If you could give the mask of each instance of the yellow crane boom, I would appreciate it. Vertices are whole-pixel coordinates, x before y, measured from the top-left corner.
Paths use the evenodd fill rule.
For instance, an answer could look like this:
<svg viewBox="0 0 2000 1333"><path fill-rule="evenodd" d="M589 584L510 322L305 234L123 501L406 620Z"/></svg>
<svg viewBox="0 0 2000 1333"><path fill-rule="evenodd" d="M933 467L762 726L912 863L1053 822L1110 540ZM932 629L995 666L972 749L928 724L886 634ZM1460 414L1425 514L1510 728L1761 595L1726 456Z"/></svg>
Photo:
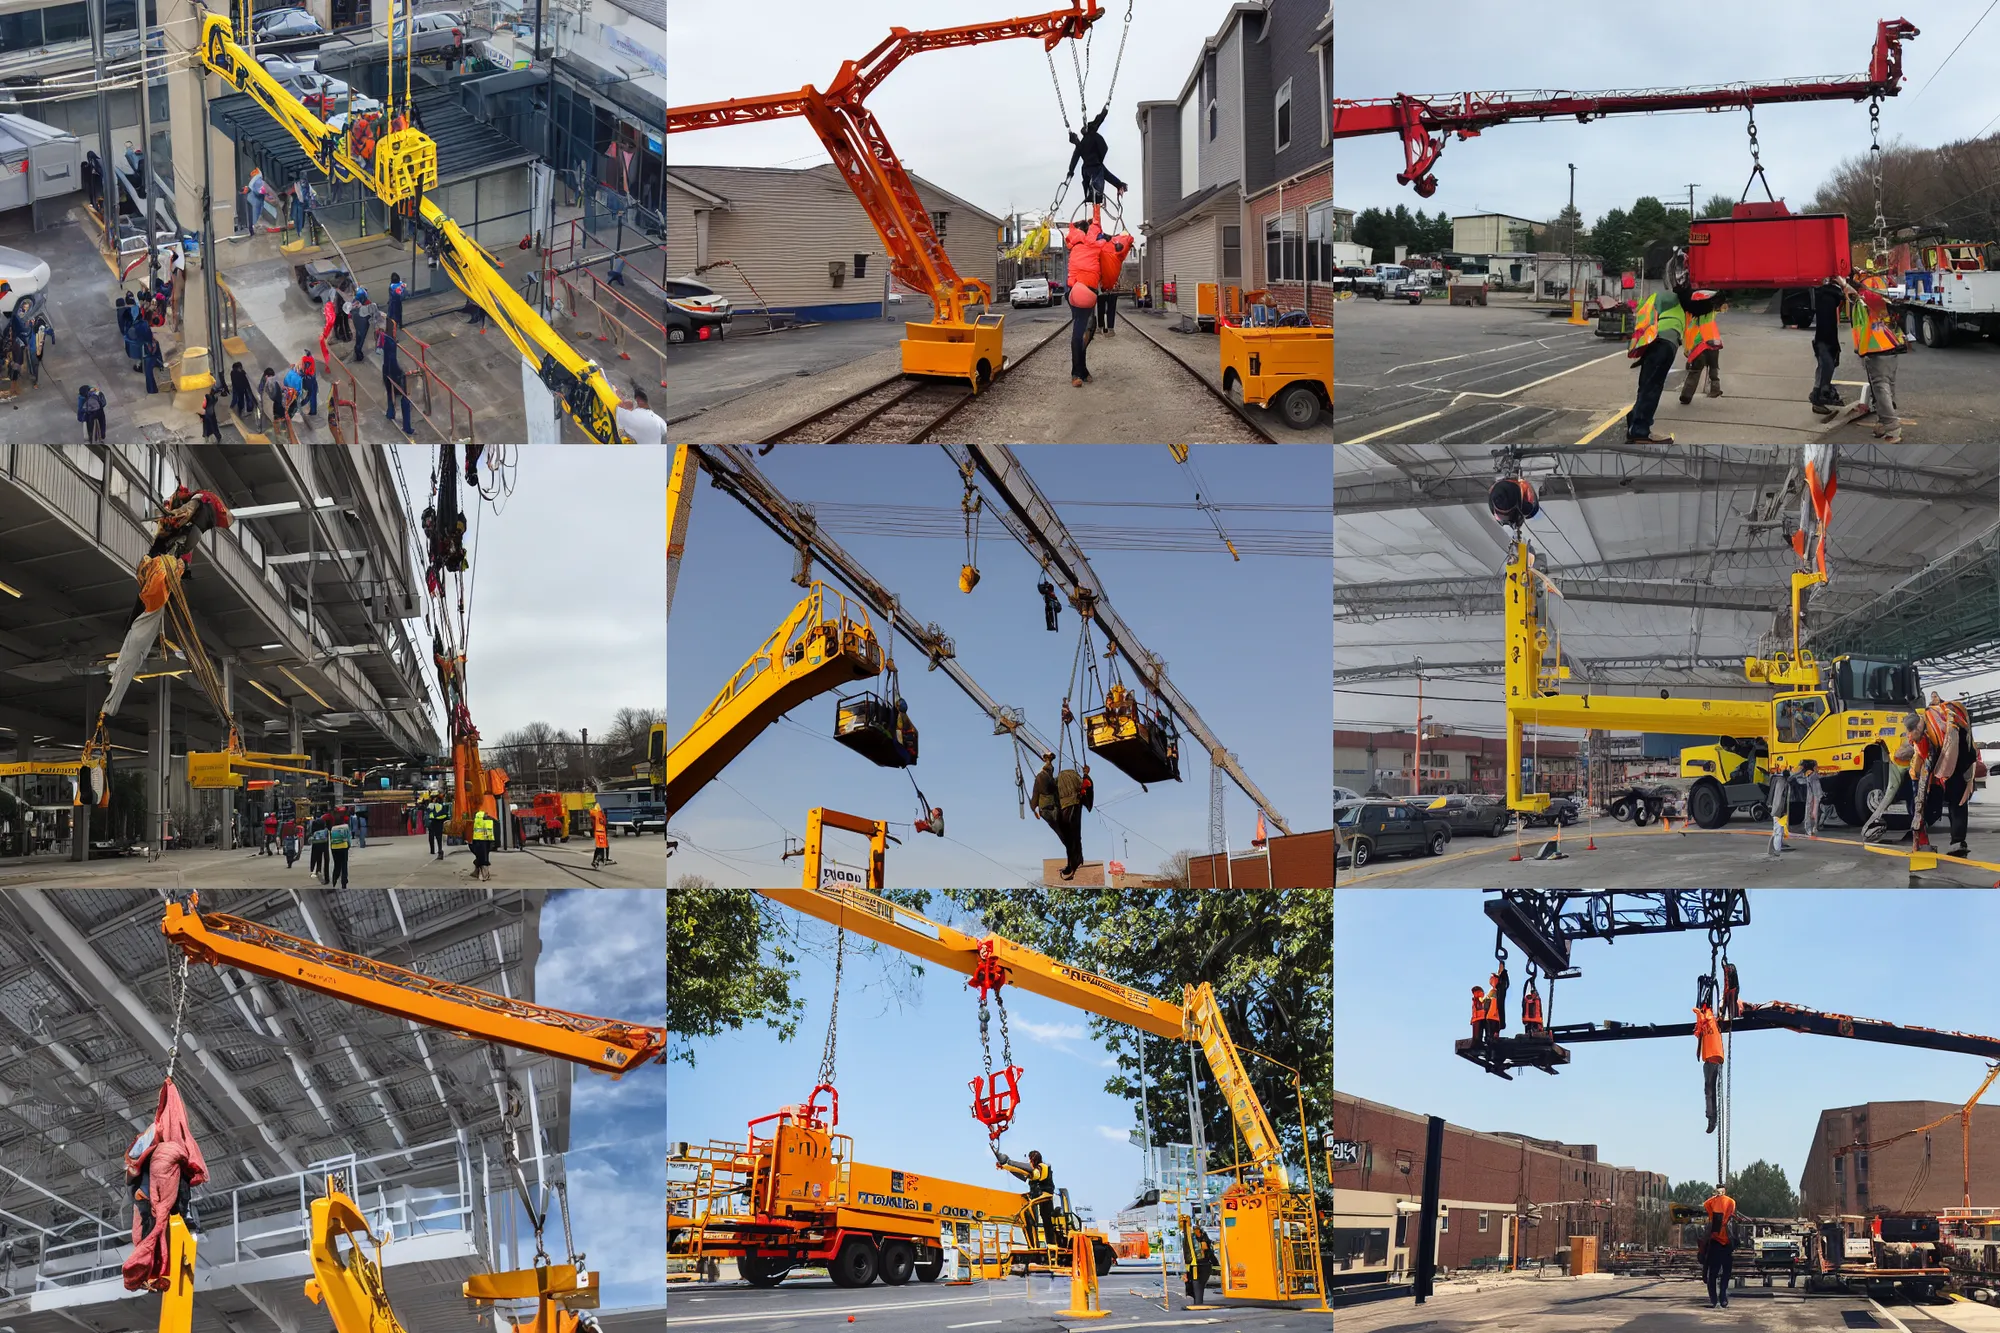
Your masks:
<svg viewBox="0 0 2000 1333"><path fill-rule="evenodd" d="M596 443L626 443L616 425L617 396L599 365L582 356L506 283L493 256L424 196L438 181L436 144L414 126L385 135L375 148L372 166L351 156L346 135L323 122L268 74L236 40L229 17L211 13L204 19L199 49L203 64L237 90L248 94L299 143L313 163L333 181L354 180L416 221L428 255L466 296L481 307L528 361L578 427Z"/></svg>

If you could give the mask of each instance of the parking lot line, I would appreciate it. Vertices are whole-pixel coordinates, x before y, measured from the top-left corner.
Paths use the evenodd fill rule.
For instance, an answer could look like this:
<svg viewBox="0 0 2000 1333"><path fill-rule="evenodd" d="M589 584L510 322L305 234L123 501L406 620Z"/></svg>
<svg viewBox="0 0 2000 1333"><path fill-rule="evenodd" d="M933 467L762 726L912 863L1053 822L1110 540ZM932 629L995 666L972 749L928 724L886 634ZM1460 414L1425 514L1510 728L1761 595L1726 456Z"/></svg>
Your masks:
<svg viewBox="0 0 2000 1333"><path fill-rule="evenodd" d="M1609 414L1575 442L1578 446L1591 443L1612 424L1627 415L1629 408L1621 407L1612 410Z"/></svg>
<svg viewBox="0 0 2000 1333"><path fill-rule="evenodd" d="M1384 436L1397 433L1411 426L1443 416L1443 410L1419 416L1375 431L1344 443L1353 444L1365 443Z"/></svg>
<svg viewBox="0 0 2000 1333"><path fill-rule="evenodd" d="M1552 381L1584 368L1624 355L1624 352L1614 351L1603 356L1579 363L1566 369L1508 390L1494 393L1465 390L1460 392L1462 396L1494 398L1504 398Z"/></svg>
<svg viewBox="0 0 2000 1333"><path fill-rule="evenodd" d="M989 1303L995 1300L1019 1299L1027 1293L1004 1292L1000 1293L922 1301L910 1301L860 1306L822 1307L798 1309L779 1306L740 1313L688 1316L674 1315L670 1321L676 1327L685 1325L735 1323L758 1320L790 1319L819 1314L835 1315L904 1310L940 1306Z"/></svg>

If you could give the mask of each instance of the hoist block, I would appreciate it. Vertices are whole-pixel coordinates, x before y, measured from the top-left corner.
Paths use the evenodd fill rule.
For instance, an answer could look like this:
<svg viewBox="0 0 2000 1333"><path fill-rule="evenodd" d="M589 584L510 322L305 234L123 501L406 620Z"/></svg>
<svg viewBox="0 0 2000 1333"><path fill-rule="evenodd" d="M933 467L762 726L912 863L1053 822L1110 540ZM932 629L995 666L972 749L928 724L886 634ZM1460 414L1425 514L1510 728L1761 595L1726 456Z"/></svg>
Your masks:
<svg viewBox="0 0 2000 1333"><path fill-rule="evenodd" d="M1759 287L1811 287L1834 275L1845 277L1852 267L1846 216L1839 214L1791 214L1781 202L1736 204L1731 217L1697 219L1690 227L1687 253L1690 279L1696 289Z"/></svg>
<svg viewBox="0 0 2000 1333"><path fill-rule="evenodd" d="M1011 1065L987 1077L975 1077L968 1082L973 1095L972 1112L975 1118L988 1127L990 1140L997 1140L1011 1124L1020 1103L1018 1080L1023 1070Z"/></svg>
<svg viewBox="0 0 2000 1333"><path fill-rule="evenodd" d="M834 739L880 767L906 768L916 764L918 756L918 730L907 723L907 714L903 714L903 725L899 727L897 711L892 703L869 691L838 699Z"/></svg>
<svg viewBox="0 0 2000 1333"><path fill-rule="evenodd" d="M414 128L407 128L384 136L375 147L373 162L376 192L387 204L401 203L435 187L438 181L437 147L434 141L423 132Z"/></svg>
<svg viewBox="0 0 2000 1333"><path fill-rule="evenodd" d="M1088 749L1138 783L1145 784L1180 779L1178 756L1178 737L1166 715L1134 706L1128 711L1103 710L1084 717Z"/></svg>

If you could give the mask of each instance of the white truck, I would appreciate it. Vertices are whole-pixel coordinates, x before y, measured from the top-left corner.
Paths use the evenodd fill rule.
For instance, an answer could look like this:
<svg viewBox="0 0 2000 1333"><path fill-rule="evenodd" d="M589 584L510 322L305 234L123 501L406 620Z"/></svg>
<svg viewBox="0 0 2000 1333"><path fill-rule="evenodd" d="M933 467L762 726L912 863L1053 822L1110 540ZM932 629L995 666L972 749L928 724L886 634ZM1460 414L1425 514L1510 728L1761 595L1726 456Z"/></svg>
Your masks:
<svg viewBox="0 0 2000 1333"><path fill-rule="evenodd" d="M1414 303L1420 302L1432 287L1428 270L1417 270L1401 264L1377 264L1353 281L1357 296L1369 296L1379 300L1392 298L1408 300Z"/></svg>
<svg viewBox="0 0 2000 1333"><path fill-rule="evenodd" d="M2000 272L1939 269L1907 271L1899 294L1894 288L1888 294L1907 334L1927 348L1944 348L1959 340L1973 341L1983 337L2000 338Z"/></svg>

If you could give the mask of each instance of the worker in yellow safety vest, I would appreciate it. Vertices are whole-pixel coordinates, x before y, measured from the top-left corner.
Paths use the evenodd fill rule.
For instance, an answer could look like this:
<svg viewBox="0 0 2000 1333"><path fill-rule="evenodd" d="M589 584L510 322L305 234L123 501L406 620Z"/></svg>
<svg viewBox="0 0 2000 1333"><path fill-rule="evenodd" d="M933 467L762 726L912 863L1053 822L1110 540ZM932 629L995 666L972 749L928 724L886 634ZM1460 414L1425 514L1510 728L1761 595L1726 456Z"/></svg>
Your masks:
<svg viewBox="0 0 2000 1333"><path fill-rule="evenodd" d="M1686 305L1687 321L1685 352L1686 356L1686 376L1679 395L1681 405L1689 404L1700 385L1705 371L1708 377L1708 397L1722 397L1719 368L1719 355L1723 344L1720 338L1718 320L1722 300L1719 293L1705 290L1693 292Z"/></svg>
<svg viewBox="0 0 2000 1333"><path fill-rule="evenodd" d="M473 816L469 846L474 856L474 878L481 881L490 881L490 857L495 841L495 821L491 814L482 809Z"/></svg>
<svg viewBox="0 0 2000 1333"><path fill-rule="evenodd" d="M1638 309L1628 353L1639 373L1634 405L1625 418L1627 443L1673 444L1674 436L1655 436L1653 426L1658 403L1684 336L1687 314L1677 295L1670 290L1648 296Z"/></svg>
<svg viewBox="0 0 2000 1333"><path fill-rule="evenodd" d="M1895 395L1897 357L1906 350L1907 342L1897 326L1897 318L1880 290L1857 272L1839 282L1847 299L1847 316L1854 348L1862 363L1869 387L1861 399L1847 408L1839 424L1858 419L1872 411L1878 419L1873 434L1887 443L1901 443L1901 432Z"/></svg>

